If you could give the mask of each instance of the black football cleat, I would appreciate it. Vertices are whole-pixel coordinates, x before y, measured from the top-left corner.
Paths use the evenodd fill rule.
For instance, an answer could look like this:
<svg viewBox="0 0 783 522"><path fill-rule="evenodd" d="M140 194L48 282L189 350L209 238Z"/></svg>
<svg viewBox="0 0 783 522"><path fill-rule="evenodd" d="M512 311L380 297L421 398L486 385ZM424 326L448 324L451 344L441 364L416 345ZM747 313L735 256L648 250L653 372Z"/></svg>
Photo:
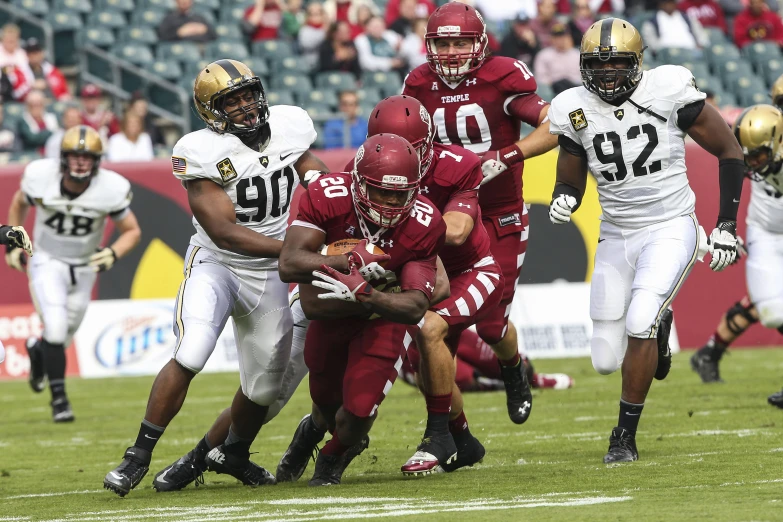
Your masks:
<svg viewBox="0 0 783 522"><path fill-rule="evenodd" d="M521 424L525 423L531 414L533 398L530 385L525 373L521 359L515 367L508 367L500 364L502 377L505 387L507 402L507 409L509 417L515 424Z"/></svg>
<svg viewBox="0 0 783 522"><path fill-rule="evenodd" d="M429 435L425 434L423 439L413 456L409 458L401 468L401 472L407 476L419 476L445 472L444 465L448 466L454 464L457 459L458 449L451 434L447 432L445 434Z"/></svg>
<svg viewBox="0 0 783 522"><path fill-rule="evenodd" d="M692 370L698 373L703 383L720 383L725 382L720 378L719 367L720 356L716 358L709 346L704 346L691 356L690 363Z"/></svg>
<svg viewBox="0 0 783 522"><path fill-rule="evenodd" d="M325 434L325 430L320 430L312 420L311 415L307 414L300 422L289 446L281 458L276 470L276 478L277 482L293 482L298 480L303 474L307 466L310 459L316 460L318 450L317 446L323 439Z"/></svg>
<svg viewBox="0 0 783 522"><path fill-rule="evenodd" d="M672 356L669 345L669 341L673 320L673 313L671 309L667 308L662 314L658 328L657 335L658 357L657 367L654 377L658 380L662 380L666 378L669 373L671 368Z"/></svg>
<svg viewBox="0 0 783 522"><path fill-rule="evenodd" d="M773 394L768 397L768 403L779 408L783 409L783 390L774 394Z"/></svg>
<svg viewBox="0 0 783 522"><path fill-rule="evenodd" d="M125 452L123 462L116 468L105 476L104 481L104 488L108 489L123 497L138 485L147 473L151 459L151 453L138 447L130 447Z"/></svg>
<svg viewBox="0 0 783 522"><path fill-rule="evenodd" d="M452 472L463 467L473 466L478 463L482 462L486 452L484 447L478 439L471 435L466 437L457 444L457 459L443 464L441 466L445 472Z"/></svg>
<svg viewBox="0 0 783 522"><path fill-rule="evenodd" d="M52 408L52 418L55 423L61 423L72 422L76 420L67 397L60 397L53 400L50 404Z"/></svg>
<svg viewBox="0 0 783 522"><path fill-rule="evenodd" d="M610 438L610 443L608 451L602 460L605 464L625 462L632 462L638 460L638 453L635 442L635 435L628 431L619 427L615 427L612 431Z"/></svg>
<svg viewBox="0 0 783 522"><path fill-rule="evenodd" d="M196 486L204 483L203 474L207 469L207 465L205 459L207 452L203 451L198 446L191 451L157 474L153 481L153 487L156 491L160 492L179 491L195 481Z"/></svg>
<svg viewBox="0 0 783 522"><path fill-rule="evenodd" d="M341 484L342 475L349 464L369 446L369 438L366 434L359 443L352 445L343 455L326 455L319 453L316 460L314 475L308 483L310 487L336 485Z"/></svg>
<svg viewBox="0 0 783 522"><path fill-rule="evenodd" d="M275 478L269 471L249 460L249 451L235 451L231 446L221 445L214 448L207 453L205 460L208 471L213 471L219 474L227 474L232 476L247 486L258 486L275 484Z"/></svg>
<svg viewBox="0 0 783 522"><path fill-rule="evenodd" d="M25 346L30 362L29 384L34 392L39 393L45 389L45 381L46 377L44 363L44 355L38 338L31 337L26 340Z"/></svg>

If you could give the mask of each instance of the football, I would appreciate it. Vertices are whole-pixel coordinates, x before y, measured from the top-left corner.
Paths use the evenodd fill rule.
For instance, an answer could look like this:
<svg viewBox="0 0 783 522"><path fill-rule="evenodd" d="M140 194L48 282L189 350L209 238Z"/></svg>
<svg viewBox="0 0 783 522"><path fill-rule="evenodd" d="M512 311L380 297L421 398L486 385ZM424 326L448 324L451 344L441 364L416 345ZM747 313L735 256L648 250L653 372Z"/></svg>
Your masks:
<svg viewBox="0 0 783 522"><path fill-rule="evenodd" d="M343 239L324 246L321 251L321 255L339 255L351 252L361 240L357 239ZM380 248L372 244L368 244L368 251L377 255L383 255L384 253Z"/></svg>

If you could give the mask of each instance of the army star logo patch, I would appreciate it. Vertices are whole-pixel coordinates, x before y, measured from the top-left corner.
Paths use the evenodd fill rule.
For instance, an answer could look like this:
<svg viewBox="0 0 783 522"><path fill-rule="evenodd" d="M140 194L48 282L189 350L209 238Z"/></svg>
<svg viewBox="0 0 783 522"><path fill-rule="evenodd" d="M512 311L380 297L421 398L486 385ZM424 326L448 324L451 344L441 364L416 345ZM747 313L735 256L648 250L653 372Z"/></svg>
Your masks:
<svg viewBox="0 0 783 522"><path fill-rule="evenodd" d="M269 162L269 158L266 156L262 156L260 159L260 164L265 168L268 166Z"/></svg>
<svg viewBox="0 0 783 522"><path fill-rule="evenodd" d="M230 159L226 158L215 165L220 173L223 182L225 183L232 180L238 176L237 172L236 172Z"/></svg>
<svg viewBox="0 0 783 522"><path fill-rule="evenodd" d="M622 120L624 116L624 110L622 109L618 109L614 111L614 114L618 120Z"/></svg>
<svg viewBox="0 0 783 522"><path fill-rule="evenodd" d="M576 131L582 130L588 126L583 110L580 108L576 110L569 113L569 117L573 128Z"/></svg>

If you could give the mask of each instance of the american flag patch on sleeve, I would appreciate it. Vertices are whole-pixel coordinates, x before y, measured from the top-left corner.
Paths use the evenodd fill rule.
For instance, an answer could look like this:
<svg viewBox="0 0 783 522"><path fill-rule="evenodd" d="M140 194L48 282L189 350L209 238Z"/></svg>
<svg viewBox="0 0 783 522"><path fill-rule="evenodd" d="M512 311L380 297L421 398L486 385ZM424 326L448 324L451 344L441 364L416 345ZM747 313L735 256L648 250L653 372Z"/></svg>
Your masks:
<svg viewBox="0 0 783 522"><path fill-rule="evenodd" d="M186 161L184 158L176 157L172 156L171 160L172 164L173 172L176 173L186 173Z"/></svg>

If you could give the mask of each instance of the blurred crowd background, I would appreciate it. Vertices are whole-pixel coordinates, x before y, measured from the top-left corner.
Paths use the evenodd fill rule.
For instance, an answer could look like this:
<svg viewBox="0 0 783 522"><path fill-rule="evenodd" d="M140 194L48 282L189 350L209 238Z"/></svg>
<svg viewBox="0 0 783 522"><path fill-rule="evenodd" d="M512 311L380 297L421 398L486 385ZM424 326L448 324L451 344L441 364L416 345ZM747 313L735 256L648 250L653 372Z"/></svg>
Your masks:
<svg viewBox="0 0 783 522"><path fill-rule="evenodd" d="M171 146L183 133L202 127L190 108L192 83L198 71L213 59L232 58L245 61L264 82L271 104L298 104L311 114L319 131L318 148L357 147L366 137L367 114L382 97L399 93L405 73L427 61L424 38L428 17L444 0L256 0L249 2L226 0L13 0L0 5L0 163L27 161L41 156L56 157L63 131L82 122L97 129L104 137L108 161L141 161L168 156ZM583 33L598 18L621 15L642 30L646 46L644 69L669 62L691 68L699 86L731 124L743 106L768 101L770 87L783 71L783 28L777 0L461 0L476 7L486 19L491 53L524 60L534 72L541 97L550 100L561 91L580 84L578 47Z"/></svg>

